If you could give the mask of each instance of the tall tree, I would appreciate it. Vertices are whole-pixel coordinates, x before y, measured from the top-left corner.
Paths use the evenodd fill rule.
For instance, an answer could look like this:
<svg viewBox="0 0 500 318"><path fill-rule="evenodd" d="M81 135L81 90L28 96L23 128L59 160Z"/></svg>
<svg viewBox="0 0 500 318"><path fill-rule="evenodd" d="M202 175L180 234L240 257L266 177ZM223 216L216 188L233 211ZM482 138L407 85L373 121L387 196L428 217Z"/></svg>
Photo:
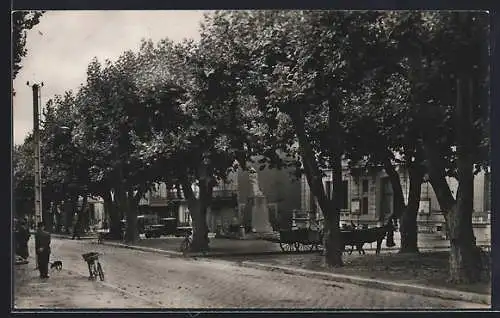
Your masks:
<svg viewBox="0 0 500 318"><path fill-rule="evenodd" d="M221 39L219 47L224 47L224 51L238 52L234 57L249 56L243 61L251 66L250 71L241 78L241 84L246 90L245 92L257 100L256 105L266 121L272 123L269 127L275 127L279 114L285 115L293 128L298 141L303 168L312 192L318 201L326 220L325 250L327 263L334 266L342 265L339 220L340 215L338 201L341 177L342 131L340 124L342 110L341 105L345 91L352 89L363 76L366 70L371 68L376 60L364 52L376 48L376 34L369 24L377 19L378 13L361 13L282 11L255 11L251 12L218 12L212 17L212 22ZM322 183L322 169L328 167L334 171L334 184L333 199L329 199Z"/></svg>
<svg viewBox="0 0 500 318"><path fill-rule="evenodd" d="M425 126L425 122L419 121L417 114L408 99L409 82L406 78L408 66L401 64L397 69L389 68L393 73L379 74L386 72L387 68L381 69L364 79L362 89L352 92L346 102L343 124L346 132L346 158L350 159L353 172L360 169L364 170L366 165L377 169L384 168L393 189L393 213L387 216L386 211L381 211L380 221L385 221L395 218L400 220L401 245L400 252L409 253L418 252L417 239L417 216L421 192L421 185L425 172L423 164L423 152L419 137L420 128ZM409 177L408 204L405 203L405 195L400 179Z"/></svg>
<svg viewBox="0 0 500 318"><path fill-rule="evenodd" d="M419 130L430 180L446 219L451 241L450 264L450 277L452 281L476 281L479 277L477 251L472 226L472 213L473 165L480 169L488 160L489 152L487 130L488 123L487 78L488 35L486 15L481 13L437 12L421 12L417 13L389 14L384 24L393 36L395 46L400 53L400 57L409 63L411 71L408 75L410 86L410 101L417 110L419 120L427 124ZM456 198L452 194L445 176L450 176L458 179L459 185ZM416 24L422 25L421 32L411 33L411 28ZM464 131L468 134L467 142L462 135Z"/></svg>
<svg viewBox="0 0 500 318"><path fill-rule="evenodd" d="M154 138L149 145L153 152L143 149L142 153L152 155L157 159L152 161L172 169L164 169L163 180L171 187L181 188L187 201L193 220L193 251L208 249L208 228L206 222L206 215L211 199L212 188L218 182L224 182L229 171L234 168L234 162L239 161L242 167L250 157L251 150L249 137L253 132L248 129L247 123L252 115L247 112L239 92L238 82L230 71L244 72L244 64L236 65L232 64L232 56L217 47L216 37L206 30L202 32L202 39L199 44L187 41L176 45L169 41L161 41L155 46L150 42L145 43L140 54L148 57L143 65L139 78L147 79L141 87L142 96L156 116L152 124ZM167 98L170 94L174 98Z"/></svg>
<svg viewBox="0 0 500 318"><path fill-rule="evenodd" d="M12 14L12 53L13 61L12 78L15 79L18 73L21 68L21 62L22 58L26 56L27 52L26 45L27 32L39 23L41 17L44 11L14 11Z"/></svg>

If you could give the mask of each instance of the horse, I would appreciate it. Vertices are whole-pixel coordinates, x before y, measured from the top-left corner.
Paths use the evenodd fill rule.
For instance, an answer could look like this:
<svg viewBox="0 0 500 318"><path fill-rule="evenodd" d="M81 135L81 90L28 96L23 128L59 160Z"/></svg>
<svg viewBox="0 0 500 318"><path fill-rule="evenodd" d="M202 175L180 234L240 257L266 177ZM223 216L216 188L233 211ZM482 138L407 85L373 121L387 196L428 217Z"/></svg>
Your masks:
<svg viewBox="0 0 500 318"><path fill-rule="evenodd" d="M346 244L356 248L360 254L366 254L362 246L366 243L370 243L377 242L376 255L380 253L382 241L386 238L386 246L391 247L395 246L393 235L394 230L394 226L391 221L382 226L383 227L378 227L366 229L357 229L347 230L341 231L341 238L343 249L344 251Z"/></svg>

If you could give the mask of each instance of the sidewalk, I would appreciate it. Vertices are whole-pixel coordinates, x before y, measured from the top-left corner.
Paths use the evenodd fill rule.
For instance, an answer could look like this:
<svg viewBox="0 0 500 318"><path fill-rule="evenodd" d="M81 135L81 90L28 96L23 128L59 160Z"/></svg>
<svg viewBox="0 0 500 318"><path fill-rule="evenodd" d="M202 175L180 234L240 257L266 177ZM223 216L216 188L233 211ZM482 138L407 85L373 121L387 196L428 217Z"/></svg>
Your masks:
<svg viewBox="0 0 500 318"><path fill-rule="evenodd" d="M317 252L310 253L299 252L282 253L279 244L263 240L240 240L220 239L212 238L210 242L210 251L205 255L196 254L191 256L204 256L237 263L242 266L268 270L277 270L292 274L350 283L368 287L402 292L446 299L466 301L491 305L491 283L482 283L471 285L451 285L446 283L448 268L448 253L442 249L447 248L445 244L427 249L436 249L432 252L425 252L425 248L421 249L421 255L405 255L397 254L397 248L390 249L384 248L380 256L367 249L367 255L358 255L356 251L351 255L344 254L345 267L331 269L324 266L322 256ZM182 256L178 249L183 238L163 238L157 239L139 240L136 244L131 245L115 242L105 242L103 244L165 254L171 256Z"/></svg>
<svg viewBox="0 0 500 318"><path fill-rule="evenodd" d="M14 304L13 311L36 310L44 309L69 308L75 309L80 308L99 308L103 309L112 308L149 308L154 305L146 300L140 299L131 296L117 289L111 287L99 281L89 281L87 276L69 270L63 267L61 271L53 270L49 271L50 278L46 280L39 279L39 273L35 268L35 260L30 257L29 264L21 265L16 265L14 269Z"/></svg>
<svg viewBox="0 0 500 318"><path fill-rule="evenodd" d="M243 240L224 238L210 238L210 250L204 254L194 255L192 256L217 257L222 257L264 255L296 254L295 250L288 252L282 252L280 245L277 241L273 241L261 239L251 239ZM179 237L160 237L162 238L139 239L134 245L141 247L156 249L172 252L172 255L177 255L182 241L185 238ZM432 236L429 237L422 235L419 241L419 246L425 246L420 248L421 251L428 251L445 250L449 249L449 242L444 240L439 240ZM386 247L386 241L382 243L381 253L396 253L400 248L399 234L395 238L396 246L391 248ZM364 245L364 250L369 254L375 253L376 247L376 243L369 243ZM107 241L119 244L125 244L121 241ZM301 251L300 254L309 253L316 253L307 251ZM357 251L352 252L357 254Z"/></svg>

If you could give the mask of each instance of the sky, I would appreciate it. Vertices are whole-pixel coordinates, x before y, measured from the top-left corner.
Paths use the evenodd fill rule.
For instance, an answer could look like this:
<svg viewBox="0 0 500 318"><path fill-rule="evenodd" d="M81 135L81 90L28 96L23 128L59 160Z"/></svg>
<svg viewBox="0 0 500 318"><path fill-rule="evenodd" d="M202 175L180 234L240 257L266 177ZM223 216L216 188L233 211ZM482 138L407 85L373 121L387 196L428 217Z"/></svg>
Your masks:
<svg viewBox="0 0 500 318"><path fill-rule="evenodd" d="M167 11L47 11L42 17L39 24L28 32L26 47L28 51L27 56L22 59L22 67L14 82L14 89L16 93L13 102L13 112L14 144L22 144L26 136L33 130L33 111L32 88L25 83L44 82L41 91L41 106L45 105L48 100L57 94L61 95L66 91L71 89L76 90L80 84L85 82L87 67L93 57L97 57L102 63L106 59L114 60L126 50L138 50L142 38L151 39L156 42L165 38L169 38L174 41L181 41L185 38L199 39L199 24L202 19L204 11L187 10L181 11L171 10Z"/></svg>

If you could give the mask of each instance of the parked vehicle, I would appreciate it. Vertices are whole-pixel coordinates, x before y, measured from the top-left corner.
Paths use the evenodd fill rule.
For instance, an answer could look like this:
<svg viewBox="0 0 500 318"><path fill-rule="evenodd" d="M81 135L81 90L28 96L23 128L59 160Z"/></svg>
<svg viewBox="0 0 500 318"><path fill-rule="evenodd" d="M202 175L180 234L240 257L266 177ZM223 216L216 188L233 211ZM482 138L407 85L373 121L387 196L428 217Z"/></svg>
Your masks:
<svg viewBox="0 0 500 318"><path fill-rule="evenodd" d="M157 238L161 236L163 234L165 226L162 224L154 224L150 225L147 225L145 228L144 235L145 233L146 238L157 237Z"/></svg>
<svg viewBox="0 0 500 318"><path fill-rule="evenodd" d="M175 235L177 237L185 237L186 235L191 234L193 230L191 226L179 226L176 228Z"/></svg>
<svg viewBox="0 0 500 318"><path fill-rule="evenodd" d="M175 235L175 234L177 227L177 219L172 217L168 217L170 218L161 218L158 223L164 226L163 229L162 235Z"/></svg>
<svg viewBox="0 0 500 318"><path fill-rule="evenodd" d="M292 251L294 247L297 252L302 251L313 251L314 248L317 251L319 251L322 244L323 235L322 231L316 230L309 228L291 228L293 229L281 230L279 231L279 240L269 239L278 243L283 252Z"/></svg>
<svg viewBox="0 0 500 318"><path fill-rule="evenodd" d="M152 225L158 224L158 219L156 215L151 214L148 214L144 215L138 215L137 218L137 225L138 233L141 234L145 234L146 232L146 228Z"/></svg>

